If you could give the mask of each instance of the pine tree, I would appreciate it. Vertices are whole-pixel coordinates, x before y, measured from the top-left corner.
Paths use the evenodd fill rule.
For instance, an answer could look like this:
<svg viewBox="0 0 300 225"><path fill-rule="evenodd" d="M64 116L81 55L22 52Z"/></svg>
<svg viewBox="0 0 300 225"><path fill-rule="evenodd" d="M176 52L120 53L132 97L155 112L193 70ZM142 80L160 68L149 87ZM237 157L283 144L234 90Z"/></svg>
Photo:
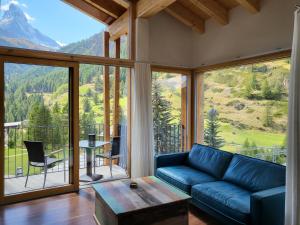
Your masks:
<svg viewBox="0 0 300 225"><path fill-rule="evenodd" d="M88 138L88 134L97 132L96 131L95 126L95 116L93 112L89 112L91 113L83 113L80 119L80 128L81 138L87 139Z"/></svg>
<svg viewBox="0 0 300 225"><path fill-rule="evenodd" d="M83 102L83 109L85 113L87 113L91 111L91 106L88 98L85 98Z"/></svg>
<svg viewBox="0 0 300 225"><path fill-rule="evenodd" d="M265 80L262 87L262 94L263 98L270 100L274 97L273 96L272 92L271 87L270 87L268 82L266 78Z"/></svg>
<svg viewBox="0 0 300 225"><path fill-rule="evenodd" d="M218 114L217 110L213 109L211 109L208 111L207 118L207 123L206 127L204 131L204 142L208 145L212 147L219 148L223 146L224 144L224 140L218 135L220 131L219 130L220 124L219 126L218 118Z"/></svg>
<svg viewBox="0 0 300 225"><path fill-rule="evenodd" d="M265 112L263 120L263 126L268 127L272 127L274 123L273 118L272 111L270 106L267 106L265 110Z"/></svg>
<svg viewBox="0 0 300 225"><path fill-rule="evenodd" d="M162 94L162 88L159 82L156 78L154 78L152 84L152 95L153 117L154 136L155 144L155 150L160 152L164 152L168 150L169 146L167 146L166 138L169 136L170 130L171 129L168 129L170 125L172 120L172 116L171 112L172 108L171 102L166 99Z"/></svg>
<svg viewBox="0 0 300 225"><path fill-rule="evenodd" d="M48 144L51 143L51 137L49 134L49 129L52 125L52 118L51 113L48 107L43 104L45 103L35 103L31 108L30 112L29 113L29 135L31 140L40 141L44 142L44 144Z"/></svg>

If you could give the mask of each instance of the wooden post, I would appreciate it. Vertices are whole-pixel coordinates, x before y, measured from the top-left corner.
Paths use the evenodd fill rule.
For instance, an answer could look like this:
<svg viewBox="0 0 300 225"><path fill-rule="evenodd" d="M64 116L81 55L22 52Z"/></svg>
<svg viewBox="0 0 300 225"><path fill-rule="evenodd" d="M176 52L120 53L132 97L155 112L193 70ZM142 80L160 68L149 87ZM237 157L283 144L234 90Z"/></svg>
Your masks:
<svg viewBox="0 0 300 225"><path fill-rule="evenodd" d="M132 115L131 104L132 92L131 94L132 88L131 90L132 83L131 85L132 80L131 76L133 71L131 68L129 71L129 75L127 81L127 88L128 92L127 97L127 108L128 112L127 121L127 140L128 158L127 163L128 161L128 166L127 171L130 178L131 176L131 144L132 138L131 127ZM129 59L131 60L135 60L136 30L136 26L135 22L136 18L136 0L130 2L129 11L129 22L128 27L129 25L128 42L128 51Z"/></svg>
<svg viewBox="0 0 300 225"><path fill-rule="evenodd" d="M185 75L181 75L182 84L181 91L181 123L182 129L180 130L184 132L181 135L181 136L183 140L181 140L181 149L185 151L187 148L187 110L187 76Z"/></svg>
<svg viewBox="0 0 300 225"><path fill-rule="evenodd" d="M73 67L69 67L69 78L71 85L70 89L71 95L71 99L69 100L71 104L70 110L71 122L70 120L71 134L71 141L72 141L71 145L73 146L73 150L70 162L70 168L71 166L70 172L71 172L70 176L70 180L71 184L74 184L74 188L77 192L79 189L79 179L80 159L80 155L78 143L79 143L79 135L80 137L79 130L80 130L79 125L79 70L79 64L75 63Z"/></svg>
<svg viewBox="0 0 300 225"><path fill-rule="evenodd" d="M195 75L196 77L196 83L197 87L196 89L197 91L196 96L197 102L196 107L197 107L196 111L197 113L196 118L197 122L196 129L197 139L197 143L203 143L204 139L204 78L203 74L199 73Z"/></svg>
<svg viewBox="0 0 300 225"><path fill-rule="evenodd" d="M110 140L110 106L109 79L109 66L107 66L105 65L103 69L104 83L104 108L104 141L109 142ZM109 57L109 33L105 31L103 37L103 43L104 57ZM104 148L105 151L108 151L110 147L106 146ZM107 164L109 160L105 160L105 164Z"/></svg>
<svg viewBox="0 0 300 225"><path fill-rule="evenodd" d="M4 61L0 60L0 206L3 201L4 197L4 172L5 174L4 168L5 170L4 163L5 165L4 156L4 152L5 148L4 143L4 119L5 115L4 104L4 75L5 77L4 70Z"/></svg>
<svg viewBox="0 0 300 225"><path fill-rule="evenodd" d="M115 69L115 73L114 92L114 97L113 116L113 127L114 125L113 132L113 136L117 136L121 135L119 133L120 115L120 108L119 104L120 92L120 67L116 66ZM120 58L120 39L119 37L116 41L115 39L115 56L116 58Z"/></svg>

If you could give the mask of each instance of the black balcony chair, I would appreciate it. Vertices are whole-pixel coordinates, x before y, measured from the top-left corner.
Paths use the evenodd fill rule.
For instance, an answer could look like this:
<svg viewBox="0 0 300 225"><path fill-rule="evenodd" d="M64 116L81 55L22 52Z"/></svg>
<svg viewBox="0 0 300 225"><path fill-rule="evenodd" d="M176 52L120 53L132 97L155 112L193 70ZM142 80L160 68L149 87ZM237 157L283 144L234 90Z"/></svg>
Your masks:
<svg viewBox="0 0 300 225"><path fill-rule="evenodd" d="M96 154L96 158L108 159L109 160L110 172L112 178L112 162L115 158L116 159L120 158L120 137L113 137L113 139L111 143L112 147L110 151L104 153L98 154Z"/></svg>
<svg viewBox="0 0 300 225"><path fill-rule="evenodd" d="M45 188L46 179L47 173L47 169L50 167L54 166L55 164L63 161L64 163L64 182L66 181L65 158L65 152L63 149L55 151L50 152L50 155L61 152L63 152L63 159L60 159L52 158L45 154L43 143L43 142L28 141L24 141L28 154L28 165L27 176L25 184L25 188L27 185L29 175L30 167L30 166L35 167L43 167L44 169L44 179L43 188Z"/></svg>

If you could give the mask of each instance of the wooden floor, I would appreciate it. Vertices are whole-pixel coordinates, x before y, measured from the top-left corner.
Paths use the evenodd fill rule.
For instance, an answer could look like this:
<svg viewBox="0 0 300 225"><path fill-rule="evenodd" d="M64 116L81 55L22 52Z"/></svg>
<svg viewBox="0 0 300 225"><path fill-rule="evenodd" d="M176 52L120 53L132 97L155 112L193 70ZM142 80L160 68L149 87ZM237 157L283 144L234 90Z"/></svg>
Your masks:
<svg viewBox="0 0 300 225"><path fill-rule="evenodd" d="M0 224L3 225L96 225L96 224L93 218L94 206L94 192L91 188L88 188L80 190L79 194L75 193L61 195L15 204L0 207ZM192 207L191 208L189 218L189 225L220 225L209 216Z"/></svg>

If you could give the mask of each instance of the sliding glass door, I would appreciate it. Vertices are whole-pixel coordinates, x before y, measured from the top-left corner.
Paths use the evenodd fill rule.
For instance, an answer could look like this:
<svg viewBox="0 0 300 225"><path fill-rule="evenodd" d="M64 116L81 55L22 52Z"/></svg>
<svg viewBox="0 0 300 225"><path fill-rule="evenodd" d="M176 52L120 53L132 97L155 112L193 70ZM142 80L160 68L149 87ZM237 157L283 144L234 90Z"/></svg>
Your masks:
<svg viewBox="0 0 300 225"><path fill-rule="evenodd" d="M35 196L43 196L49 194L49 190L54 190L56 193L78 189L78 185L76 181L78 174L74 168L78 168L78 161L74 155L78 149L75 143L77 138L76 135L78 120L74 111L78 106L78 64L56 61L33 60L8 57L1 62L1 81L5 84L1 86L1 104L4 109L1 113L1 129L3 129L1 139L1 163L3 170L1 170L1 192L0 194L4 201L10 202Z"/></svg>

